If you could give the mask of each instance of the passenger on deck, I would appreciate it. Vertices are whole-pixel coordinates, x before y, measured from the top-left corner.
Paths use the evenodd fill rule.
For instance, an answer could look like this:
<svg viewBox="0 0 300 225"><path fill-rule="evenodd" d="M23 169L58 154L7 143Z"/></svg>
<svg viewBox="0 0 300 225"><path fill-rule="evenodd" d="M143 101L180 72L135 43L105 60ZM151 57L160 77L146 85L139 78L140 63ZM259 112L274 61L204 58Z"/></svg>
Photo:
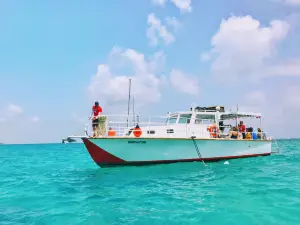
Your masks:
<svg viewBox="0 0 300 225"><path fill-rule="evenodd" d="M223 121L219 121L219 128L221 132L222 133L223 133L225 128L224 123Z"/></svg>
<svg viewBox="0 0 300 225"><path fill-rule="evenodd" d="M257 140L258 139L257 132L254 132L252 127L251 126L252 134L252 138L253 140Z"/></svg>
<svg viewBox="0 0 300 225"><path fill-rule="evenodd" d="M249 140L253 140L252 139L251 129L250 128L246 128L246 132L245 139Z"/></svg>
<svg viewBox="0 0 300 225"><path fill-rule="evenodd" d="M266 139L265 133L263 133L263 132L260 127L259 129L258 127L257 132L257 138L262 140Z"/></svg>
<svg viewBox="0 0 300 225"><path fill-rule="evenodd" d="M102 108L99 106L99 102L97 101L96 101L94 106L92 108L92 112L90 117L88 118L92 118L93 135L93 137L96 137L98 135L97 130L98 132L99 122L99 118L102 112Z"/></svg>
<svg viewBox="0 0 300 225"><path fill-rule="evenodd" d="M239 134L238 131L237 127L233 127L229 134L229 137L233 139L238 139Z"/></svg>
<svg viewBox="0 0 300 225"><path fill-rule="evenodd" d="M241 134L242 132L242 136L244 140L246 135L245 133L246 129L246 128L244 124L243 125L243 121L240 121L240 124L238 125L238 129Z"/></svg>

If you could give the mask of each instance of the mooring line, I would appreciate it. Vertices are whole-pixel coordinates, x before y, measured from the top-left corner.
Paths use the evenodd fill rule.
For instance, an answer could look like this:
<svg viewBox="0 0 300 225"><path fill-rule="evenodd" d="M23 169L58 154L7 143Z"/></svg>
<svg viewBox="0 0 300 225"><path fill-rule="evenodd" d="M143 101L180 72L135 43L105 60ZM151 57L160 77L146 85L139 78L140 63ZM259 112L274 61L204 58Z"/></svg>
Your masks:
<svg viewBox="0 0 300 225"><path fill-rule="evenodd" d="M271 153L275 154L279 154L280 152L280 151L277 140L275 139L273 143L277 145L275 147L277 151L275 152L274 153L271 149Z"/></svg>
<svg viewBox="0 0 300 225"><path fill-rule="evenodd" d="M195 140L195 136L193 136L191 137L195 147L197 153L201 161L203 162L204 166L206 166L205 162L203 160L200 152L197 144Z"/></svg>

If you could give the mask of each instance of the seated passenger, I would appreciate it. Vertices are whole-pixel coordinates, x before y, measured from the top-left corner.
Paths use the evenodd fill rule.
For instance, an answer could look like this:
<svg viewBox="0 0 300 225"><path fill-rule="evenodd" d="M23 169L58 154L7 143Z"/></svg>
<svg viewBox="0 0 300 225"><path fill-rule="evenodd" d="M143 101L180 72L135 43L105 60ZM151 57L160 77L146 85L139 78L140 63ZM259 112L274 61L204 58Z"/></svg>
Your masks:
<svg viewBox="0 0 300 225"><path fill-rule="evenodd" d="M265 134L261 129L262 128L258 128L257 131L257 135L258 139L259 139L263 140L266 139L266 135Z"/></svg>
<svg viewBox="0 0 300 225"><path fill-rule="evenodd" d="M251 126L252 138L253 140L257 140L258 138L257 132L254 132L252 127Z"/></svg>
<svg viewBox="0 0 300 225"><path fill-rule="evenodd" d="M244 121L240 121L239 126L238 124L238 129L241 134L242 132L243 139L245 139L245 132L246 128L243 122Z"/></svg>
<svg viewBox="0 0 300 225"><path fill-rule="evenodd" d="M246 134L245 139L247 140L251 140L252 138L251 131L250 133L250 128L246 128Z"/></svg>
<svg viewBox="0 0 300 225"><path fill-rule="evenodd" d="M223 121L219 121L219 126L221 133L223 133L225 128Z"/></svg>
<svg viewBox="0 0 300 225"><path fill-rule="evenodd" d="M229 137L233 139L238 139L238 135L239 136L237 127L233 127L229 134Z"/></svg>

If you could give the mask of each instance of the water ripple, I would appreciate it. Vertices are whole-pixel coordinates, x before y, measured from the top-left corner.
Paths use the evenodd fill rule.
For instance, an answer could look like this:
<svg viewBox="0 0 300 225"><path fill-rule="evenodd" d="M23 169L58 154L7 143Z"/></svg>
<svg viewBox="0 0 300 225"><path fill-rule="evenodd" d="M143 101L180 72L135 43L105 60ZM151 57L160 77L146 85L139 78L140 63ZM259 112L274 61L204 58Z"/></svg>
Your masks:
<svg viewBox="0 0 300 225"><path fill-rule="evenodd" d="M97 167L81 144L19 145L2 145L0 149L1 153L0 176L0 224L107 224L111 225L124 224L132 225L139 224L239 224L298 224L300 219L300 141L279 141L281 154L272 156L233 160L226 166L223 162L209 163L206 168L200 162L150 166L101 169Z"/></svg>

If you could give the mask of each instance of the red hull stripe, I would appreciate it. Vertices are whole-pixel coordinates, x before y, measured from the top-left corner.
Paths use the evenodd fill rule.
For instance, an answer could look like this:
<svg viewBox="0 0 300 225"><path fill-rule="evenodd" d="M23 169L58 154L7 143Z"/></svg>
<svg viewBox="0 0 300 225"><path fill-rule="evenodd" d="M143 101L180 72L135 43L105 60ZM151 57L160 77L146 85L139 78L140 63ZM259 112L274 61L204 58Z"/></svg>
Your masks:
<svg viewBox="0 0 300 225"><path fill-rule="evenodd" d="M125 161L109 153L93 143L86 138L82 138L83 141L89 153L92 158L97 164L100 163L113 163L118 164L116 163L121 163L125 162Z"/></svg>
<svg viewBox="0 0 300 225"><path fill-rule="evenodd" d="M201 161L201 159L199 158L186 159L170 160L164 160L142 161L126 161L111 154L101 148L90 141L86 138L82 139L92 158L100 167L104 167L125 166L138 166L156 164L165 164L181 162L188 162ZM247 155L231 156L219 157L207 158L203 158L203 161L208 162L213 162L217 161L230 159L245 158L249 157L266 156L270 155L272 153L264 153L262 154L255 154Z"/></svg>
<svg viewBox="0 0 300 225"><path fill-rule="evenodd" d="M121 163L97 163L98 166L103 167L107 167L126 166L140 166L158 164L166 164L182 162L193 162L202 161L202 160L198 158L192 158L194 159L189 159L169 160L163 160L143 161L125 161ZM264 156L268 156L272 153L264 153L262 154L243 155L235 156L218 157L210 158L201 158L206 162L214 162L224 160L234 159L243 158L253 157Z"/></svg>

